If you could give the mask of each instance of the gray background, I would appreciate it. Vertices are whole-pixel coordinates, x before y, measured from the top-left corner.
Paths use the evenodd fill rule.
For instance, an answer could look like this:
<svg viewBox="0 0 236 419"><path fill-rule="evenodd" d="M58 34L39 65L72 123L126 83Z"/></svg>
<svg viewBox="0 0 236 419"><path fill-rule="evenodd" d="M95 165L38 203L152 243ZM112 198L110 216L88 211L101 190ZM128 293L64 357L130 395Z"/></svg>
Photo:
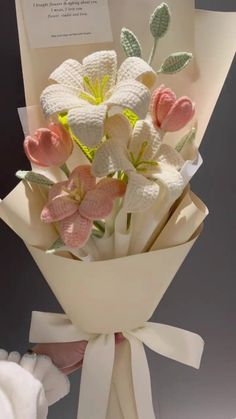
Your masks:
<svg viewBox="0 0 236 419"><path fill-rule="evenodd" d="M192 188L209 206L211 214L207 221L204 232L179 272L154 316L154 320L178 326L201 334L207 341L201 370L198 372L148 352L148 357L151 367L155 408L160 407L160 419L236 419L236 307L235 303L236 281L235 235L236 231L235 215L236 211L236 179L235 174L236 132L235 117L236 101L234 92L236 87L236 60L233 65L201 147L201 152L204 157L205 164L192 182ZM1 276L0 309L0 346L10 350L17 349L23 353L28 348L27 337L32 309L58 312L60 308L35 265L20 240L1 222L0 256ZM13 173L19 168L27 167L27 163L22 151L22 135L17 117L16 108L24 104L19 52L13 0L9 0L1 5L2 16L0 32L1 42L0 49L1 55L0 82L1 88L0 109L5 111L1 114L0 193L3 198L16 183ZM79 373L72 376L72 392L67 398L51 408L49 419L76 419L76 413ZM215 10L236 11L236 0L196 0L197 7Z"/></svg>

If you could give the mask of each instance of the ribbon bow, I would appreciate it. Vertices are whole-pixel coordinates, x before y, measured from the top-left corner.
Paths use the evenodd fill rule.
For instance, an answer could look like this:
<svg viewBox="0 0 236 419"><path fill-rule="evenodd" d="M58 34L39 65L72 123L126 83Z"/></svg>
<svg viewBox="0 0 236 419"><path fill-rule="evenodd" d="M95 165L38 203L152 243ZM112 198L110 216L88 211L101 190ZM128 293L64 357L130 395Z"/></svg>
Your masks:
<svg viewBox="0 0 236 419"><path fill-rule="evenodd" d="M115 358L115 334L105 335L87 334L71 323L67 316L62 314L56 314L33 312L30 333L30 341L34 343L46 343L73 342L83 340L88 341L83 363L80 391L80 399L77 419L106 419ZM178 328L156 323L147 322L139 328L131 331L122 331L123 335L129 342L131 350L131 363L133 387L138 419L155 419L155 414L153 408L150 375L144 345L161 355L197 369L199 368L204 346L202 338L198 335Z"/></svg>

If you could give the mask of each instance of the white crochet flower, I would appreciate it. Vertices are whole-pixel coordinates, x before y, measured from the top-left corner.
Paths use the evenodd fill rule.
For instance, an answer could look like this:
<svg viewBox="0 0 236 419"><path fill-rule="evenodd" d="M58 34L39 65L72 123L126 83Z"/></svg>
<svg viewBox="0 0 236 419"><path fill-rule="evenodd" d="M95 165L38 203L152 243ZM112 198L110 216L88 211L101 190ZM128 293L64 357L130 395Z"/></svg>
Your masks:
<svg viewBox="0 0 236 419"><path fill-rule="evenodd" d="M121 115L115 115L107 120L106 125L106 130L108 138L99 148L96 153L92 166L92 170L95 176L102 177L115 172L121 171L125 172L128 177L128 184L126 194L124 200L124 209L128 212L139 212L146 211L153 203L156 199L161 198L165 199L166 193L169 194L174 201L180 196L184 188L184 182L179 170L183 166L184 161L178 152L170 146L162 143L158 133L150 122L146 120L141 120L137 122L133 131L127 119Z"/></svg>
<svg viewBox="0 0 236 419"><path fill-rule="evenodd" d="M143 60L137 57L131 57L125 60L117 72L117 57L115 51L100 51L92 54L85 58L82 64L72 59L66 61L51 74L50 79L54 80L57 84L50 85L43 92L41 96L41 104L46 117L50 117L55 114L68 112L68 122L75 135L81 142L89 147L94 147L100 142L104 134L104 122L110 109L116 107L124 109L130 109L141 118L145 117L147 113L150 100L150 94L149 90L154 84L156 80L156 74L152 68Z"/></svg>

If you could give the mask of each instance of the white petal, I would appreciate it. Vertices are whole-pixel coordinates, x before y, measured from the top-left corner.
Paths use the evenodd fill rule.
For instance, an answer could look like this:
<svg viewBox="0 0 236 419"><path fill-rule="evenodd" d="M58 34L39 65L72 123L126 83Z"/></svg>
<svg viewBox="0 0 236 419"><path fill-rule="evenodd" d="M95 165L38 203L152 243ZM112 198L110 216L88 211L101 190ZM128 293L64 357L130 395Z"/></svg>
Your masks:
<svg viewBox="0 0 236 419"><path fill-rule="evenodd" d="M106 116L107 111L107 107L103 105L95 106L88 104L80 108L72 109L68 114L68 122L72 130L75 135L82 143L91 148L95 147L102 140L104 133L104 124Z"/></svg>
<svg viewBox="0 0 236 419"><path fill-rule="evenodd" d="M43 92L40 99L42 108L44 113L46 117L50 117L51 115L70 110L70 109L78 107L85 103L87 103L82 100L78 98L78 90L71 87L65 86L59 84L55 84L47 87Z"/></svg>
<svg viewBox="0 0 236 419"><path fill-rule="evenodd" d="M117 56L115 51L98 51L86 57L83 61L84 75L88 76L91 82L95 83L97 79L100 83L106 75L110 77L107 83L107 90L113 87L116 81L117 69Z"/></svg>
<svg viewBox="0 0 236 419"><path fill-rule="evenodd" d="M130 79L134 79L139 81L145 85L149 88L152 88L156 82L157 76L156 72L148 65L145 61L138 57L128 57L123 63L120 68L118 72L118 82L123 81Z"/></svg>
<svg viewBox="0 0 236 419"><path fill-rule="evenodd" d="M150 94L148 89L142 84L134 80L128 80L130 81L125 81L117 84L110 98L105 102L110 106L118 106L123 108L127 108L131 110L142 119L146 116L148 110L150 99Z"/></svg>
<svg viewBox="0 0 236 419"><path fill-rule="evenodd" d="M154 162L157 152L160 147L161 141L159 134L155 129L152 123L146 120L141 120L136 123L134 130L131 143L129 148L136 158L140 152L142 146L146 141L147 146L143 155L142 160L148 161L153 160Z"/></svg>
<svg viewBox="0 0 236 419"><path fill-rule="evenodd" d="M63 85L81 89L83 88L83 66L77 61L72 59L68 59L57 68L56 68L50 76L50 79L53 80L58 83Z"/></svg>
<svg viewBox="0 0 236 419"><path fill-rule="evenodd" d="M183 191L184 187L185 187L183 178L179 172L173 167L169 165L162 163L160 163L157 171L153 176L159 184L163 185L166 191L174 202L180 196Z"/></svg>
<svg viewBox="0 0 236 419"><path fill-rule="evenodd" d="M172 147L166 144L161 144L156 157L159 162L172 166L176 169L178 170L182 168L185 162L181 155Z"/></svg>
<svg viewBox="0 0 236 419"><path fill-rule="evenodd" d="M129 173L129 180L126 193L124 200L124 207L125 211L130 212L141 212L145 211L150 208L157 198L158 198L160 189L159 185L154 181L150 180L146 178L142 175L135 172Z"/></svg>
<svg viewBox="0 0 236 419"><path fill-rule="evenodd" d="M126 146L131 138L132 132L131 126L128 120L124 115L120 114L116 114L108 118L107 119L105 123L105 133L108 137L117 141L121 143Z"/></svg>
<svg viewBox="0 0 236 419"><path fill-rule="evenodd" d="M120 170L124 171L129 170L133 170L133 165L130 163L127 151L125 147L121 145L118 141L112 139L108 139L100 146L95 155L92 165L92 173L98 177L102 177Z"/></svg>

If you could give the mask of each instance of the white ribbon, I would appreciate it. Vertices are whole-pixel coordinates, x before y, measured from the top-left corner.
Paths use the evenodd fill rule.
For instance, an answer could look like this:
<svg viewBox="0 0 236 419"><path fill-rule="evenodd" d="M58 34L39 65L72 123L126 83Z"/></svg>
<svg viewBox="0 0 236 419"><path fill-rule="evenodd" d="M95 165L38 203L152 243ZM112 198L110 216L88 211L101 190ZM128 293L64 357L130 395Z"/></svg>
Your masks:
<svg viewBox="0 0 236 419"><path fill-rule="evenodd" d="M47 343L72 342L84 340L88 340L88 344L85 353L82 372L80 391L80 399L77 419L106 419L107 408L110 394L111 385L114 362L115 346L115 341L114 334L105 335L87 334L72 324L66 315L45 313L37 312L33 312L30 333L30 341L34 343ZM153 408L150 376L144 345L161 355L194 368L199 369L204 345L203 340L199 335L177 328L161 324L148 322L141 327L131 331L122 331L123 335L130 342L133 385L138 417L138 419L155 419L155 414Z"/></svg>

